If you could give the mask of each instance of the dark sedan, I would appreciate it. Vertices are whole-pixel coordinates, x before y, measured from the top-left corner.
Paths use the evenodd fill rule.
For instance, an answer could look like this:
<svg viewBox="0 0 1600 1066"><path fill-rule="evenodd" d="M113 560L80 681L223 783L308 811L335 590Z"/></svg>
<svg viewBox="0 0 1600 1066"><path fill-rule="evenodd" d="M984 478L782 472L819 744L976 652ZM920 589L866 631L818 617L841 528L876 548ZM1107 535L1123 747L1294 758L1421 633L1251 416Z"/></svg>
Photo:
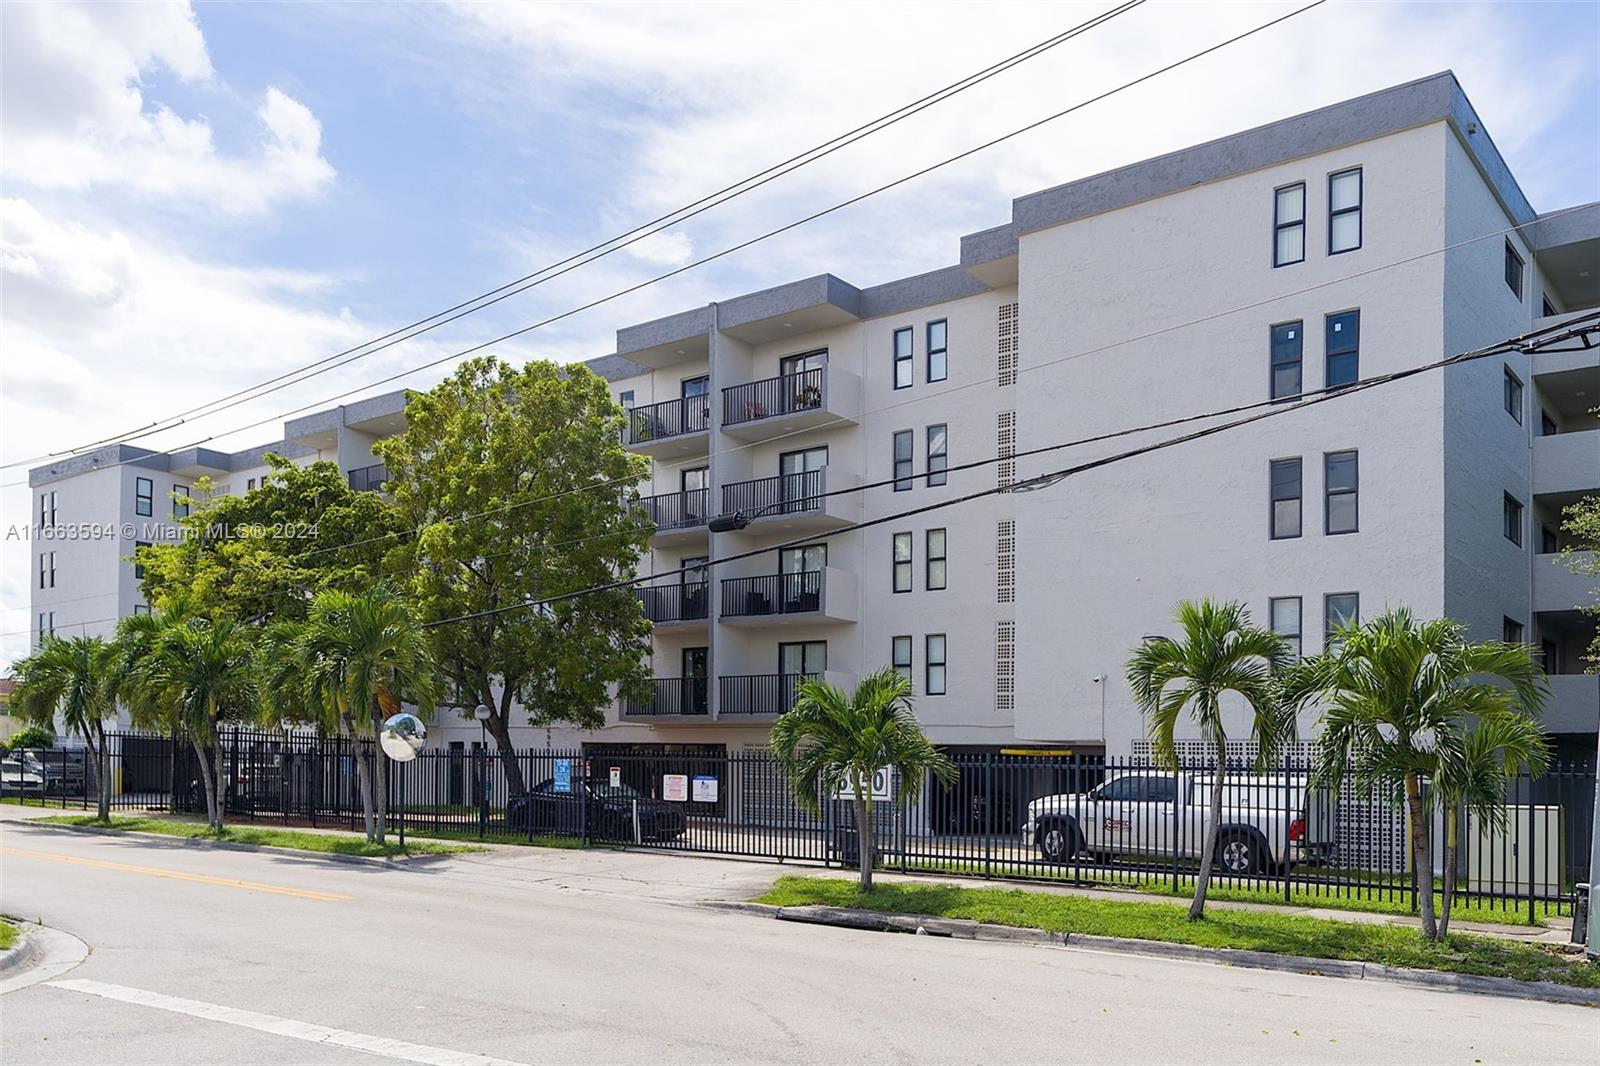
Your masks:
<svg viewBox="0 0 1600 1066"><path fill-rule="evenodd" d="M677 839L686 830L686 819L681 805L648 798L629 786L601 781L571 781L567 792L557 791L554 779L547 779L525 794L513 798L508 805L506 814L509 824L517 830L574 835L587 831L589 838L604 841L631 842L636 839L634 821L637 812L639 841L667 841Z"/></svg>

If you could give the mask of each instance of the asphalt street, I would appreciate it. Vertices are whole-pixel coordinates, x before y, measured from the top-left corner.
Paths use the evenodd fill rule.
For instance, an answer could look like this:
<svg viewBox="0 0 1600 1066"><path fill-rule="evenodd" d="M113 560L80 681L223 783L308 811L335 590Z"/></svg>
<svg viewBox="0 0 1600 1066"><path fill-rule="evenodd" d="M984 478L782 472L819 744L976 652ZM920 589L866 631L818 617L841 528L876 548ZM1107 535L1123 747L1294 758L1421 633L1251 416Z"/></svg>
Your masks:
<svg viewBox="0 0 1600 1066"><path fill-rule="evenodd" d="M999 1062L1594 1063L1600 1048L1600 1010L1380 984L1066 949L883 934L789 924L695 906L700 899L746 898L783 871L779 866L651 854L512 849L391 866L192 847L175 841L77 834L9 821L0 827L0 910L81 938L91 954L67 973L0 995L0 1057L10 1066L39 1063L433 1063L469 1066L494 1062Z"/></svg>

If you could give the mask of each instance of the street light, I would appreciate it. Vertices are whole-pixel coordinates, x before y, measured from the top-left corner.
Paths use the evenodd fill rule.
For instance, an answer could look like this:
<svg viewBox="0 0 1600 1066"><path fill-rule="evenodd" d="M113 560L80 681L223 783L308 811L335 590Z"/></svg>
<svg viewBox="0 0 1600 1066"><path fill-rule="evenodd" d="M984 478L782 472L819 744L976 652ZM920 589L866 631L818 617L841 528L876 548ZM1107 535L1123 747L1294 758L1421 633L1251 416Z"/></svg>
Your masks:
<svg viewBox="0 0 1600 1066"><path fill-rule="evenodd" d="M708 529L715 534L743 530L753 520L776 508L808 503L821 498L825 493L812 496L803 496L796 499L785 499L779 500L747 513L742 510L721 514L708 520Z"/></svg>
<svg viewBox="0 0 1600 1066"><path fill-rule="evenodd" d="M489 783L487 771L487 744L486 723L492 712L487 705L480 703L474 708L473 717L480 722L481 739L479 753L479 802L480 840L486 832L488 819Z"/></svg>

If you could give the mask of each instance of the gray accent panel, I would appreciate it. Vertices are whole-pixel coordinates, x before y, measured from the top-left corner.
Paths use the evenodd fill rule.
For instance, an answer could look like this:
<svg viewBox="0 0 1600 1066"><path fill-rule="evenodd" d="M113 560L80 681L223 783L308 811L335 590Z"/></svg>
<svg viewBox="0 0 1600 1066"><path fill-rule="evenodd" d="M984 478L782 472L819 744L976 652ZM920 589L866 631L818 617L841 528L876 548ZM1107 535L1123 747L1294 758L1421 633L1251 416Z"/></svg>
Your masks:
<svg viewBox="0 0 1600 1066"><path fill-rule="evenodd" d="M1016 256L1019 250L1017 232L1012 223L1002 225L960 237L960 266L966 268Z"/></svg>
<svg viewBox="0 0 1600 1066"><path fill-rule="evenodd" d="M336 408L312 413L284 423L284 434L286 439L296 439L320 433L335 432L343 423L342 408Z"/></svg>
<svg viewBox="0 0 1600 1066"><path fill-rule="evenodd" d="M224 471L228 469L229 454L211 449L203 448L189 448L169 454L168 469L181 469L193 467Z"/></svg>
<svg viewBox="0 0 1600 1066"><path fill-rule="evenodd" d="M170 457L166 454L126 444L112 444L81 454L62 458L31 469L28 476L30 486L46 484L88 472L123 464L139 466L146 469L165 470L170 469Z"/></svg>
<svg viewBox="0 0 1600 1066"><path fill-rule="evenodd" d="M357 401L342 407L345 424L358 423L386 415L403 414L405 409L409 390L402 389Z"/></svg>
<svg viewBox="0 0 1600 1066"><path fill-rule="evenodd" d="M1535 250L1540 251L1600 238L1600 201L1570 209L1565 213L1552 212L1534 219L1529 239Z"/></svg>
<svg viewBox="0 0 1600 1066"><path fill-rule="evenodd" d="M862 290L860 304L860 317L867 319L900 313L918 308L979 294L988 291L988 287L968 273L962 266L951 266L916 276Z"/></svg>
<svg viewBox="0 0 1600 1066"><path fill-rule="evenodd" d="M712 327L712 317L709 307L700 307L648 322L619 329L617 333L617 354L621 355L687 339L692 337L708 335Z"/></svg>
<svg viewBox="0 0 1600 1066"><path fill-rule="evenodd" d="M288 459L296 459L315 454L317 450L287 441L281 441L275 443L262 445L236 452L229 456L228 470L235 471L251 469L265 465L265 454L274 453Z"/></svg>
<svg viewBox="0 0 1600 1066"><path fill-rule="evenodd" d="M587 360L582 364L592 372L608 381L617 381L650 373L649 368L633 362L619 355L613 354Z"/></svg>
<svg viewBox="0 0 1600 1066"><path fill-rule="evenodd" d="M718 329L726 330L824 305L831 305L854 317L860 317L861 293L853 286L830 274L823 274L719 302L717 315Z"/></svg>

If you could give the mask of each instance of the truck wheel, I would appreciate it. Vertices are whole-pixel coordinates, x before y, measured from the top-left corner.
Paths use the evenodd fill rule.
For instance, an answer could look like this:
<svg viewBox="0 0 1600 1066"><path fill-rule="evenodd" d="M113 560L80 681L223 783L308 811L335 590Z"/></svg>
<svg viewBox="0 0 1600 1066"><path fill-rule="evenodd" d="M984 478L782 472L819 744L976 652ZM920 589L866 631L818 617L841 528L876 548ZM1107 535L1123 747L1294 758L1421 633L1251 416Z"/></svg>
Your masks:
<svg viewBox="0 0 1600 1066"><path fill-rule="evenodd" d="M1234 876L1259 872L1261 868L1261 858L1259 850L1255 842L1247 836L1231 836L1219 842L1215 863L1226 873Z"/></svg>
<svg viewBox="0 0 1600 1066"><path fill-rule="evenodd" d="M1068 862L1077 852L1080 845L1077 827L1069 822L1054 821L1047 824L1039 830L1037 842L1042 858L1049 863L1058 864Z"/></svg>

